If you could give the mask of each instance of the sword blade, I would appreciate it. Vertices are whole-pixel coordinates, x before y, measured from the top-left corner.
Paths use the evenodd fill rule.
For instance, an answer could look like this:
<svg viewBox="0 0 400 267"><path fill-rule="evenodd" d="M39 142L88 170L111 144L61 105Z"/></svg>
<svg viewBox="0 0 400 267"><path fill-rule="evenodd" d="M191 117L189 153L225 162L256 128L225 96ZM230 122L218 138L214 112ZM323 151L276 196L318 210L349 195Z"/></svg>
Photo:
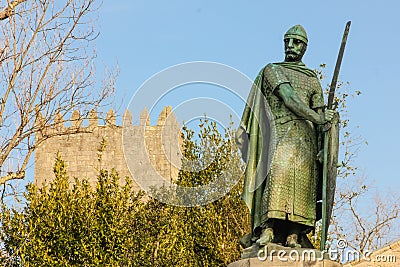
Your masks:
<svg viewBox="0 0 400 267"><path fill-rule="evenodd" d="M343 35L341 44L338 56L336 63L332 80L330 87L328 98L328 103L327 108L331 110L333 103L335 94L335 90L337 85L337 82L343 57L344 52L350 27L352 21L348 21L346 24L345 30Z"/></svg>

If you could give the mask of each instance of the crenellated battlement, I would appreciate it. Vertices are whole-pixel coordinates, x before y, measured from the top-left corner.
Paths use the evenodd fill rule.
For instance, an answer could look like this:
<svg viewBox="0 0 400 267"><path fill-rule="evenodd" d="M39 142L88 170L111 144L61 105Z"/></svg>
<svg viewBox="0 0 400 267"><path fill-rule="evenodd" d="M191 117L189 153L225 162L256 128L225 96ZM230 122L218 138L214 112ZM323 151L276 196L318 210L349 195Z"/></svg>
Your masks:
<svg viewBox="0 0 400 267"><path fill-rule="evenodd" d="M107 114L105 120L105 124L100 124L97 112L93 110L86 116L82 116L78 110L74 110L70 118L64 118L59 111L57 112L53 123L46 123L43 116L40 112L36 123L45 126L42 132L46 132L47 134L54 133L65 133L66 131L71 133L80 132L88 132L92 130L96 127L102 127L106 126L111 127L123 127L116 124L116 115L113 109L110 109ZM140 125L132 125L132 113L127 109L123 114L122 119L123 125L127 125L136 127L141 126L150 126L150 114L145 106L140 115ZM160 112L156 126L163 126L167 124L179 124L176 119L175 115L173 114L171 106L165 106L163 110ZM88 121L85 127L84 125L84 121Z"/></svg>
<svg viewBox="0 0 400 267"><path fill-rule="evenodd" d="M108 169L115 168L119 173L121 177L131 176L125 160L122 144L123 127L128 127L134 134L123 137L130 140L123 140L134 146L145 140L147 153L154 168L165 180L174 180L178 177L181 155L180 151L181 143L181 137L180 126L170 106L166 106L159 115L157 125L151 126L149 113L145 107L139 117L140 124L135 126L132 122L132 115L128 109L122 115L122 125L117 125L116 115L112 108L107 112L104 124L100 124L97 112L93 110L86 116L82 116L77 110L73 111L70 118L65 118L59 112L52 123L46 125L43 116L39 116L36 122L44 125L43 131L36 136L44 135L53 136L39 144L35 154L35 184L40 185L53 179L53 166L56 153L59 151L67 165L69 177L88 178L94 183L99 169ZM101 141L105 139L106 147L104 151L99 150ZM141 177L146 177L146 173L142 173Z"/></svg>

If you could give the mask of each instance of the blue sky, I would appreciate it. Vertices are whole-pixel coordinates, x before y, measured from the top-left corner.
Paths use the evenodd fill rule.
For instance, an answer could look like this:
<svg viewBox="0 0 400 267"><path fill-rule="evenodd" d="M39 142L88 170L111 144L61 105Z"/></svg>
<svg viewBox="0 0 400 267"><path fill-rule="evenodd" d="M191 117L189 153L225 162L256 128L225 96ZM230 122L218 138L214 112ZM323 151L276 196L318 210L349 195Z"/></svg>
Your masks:
<svg viewBox="0 0 400 267"><path fill-rule="evenodd" d="M212 61L228 65L247 75L250 79L254 79L260 69L268 63L283 60L283 35L288 28L296 24L302 24L308 33L309 41L308 49L303 61L311 68L317 68L322 62L327 64L326 73L328 77L326 84L330 81L346 21L351 20L352 24L339 79L350 82L350 89L362 91L362 95L349 101L349 111L352 124L350 129L355 135L360 134L370 143L362 147L357 156L356 164L362 168L361 174L369 177L381 191L389 188L393 191L400 189L400 180L396 169L400 144L396 140L396 133L400 131L399 121L396 108L400 96L398 83L400 54L398 50L400 24L397 19L400 4L397 0L379 1L246 1L182 1L121 0L119 1L103 1L98 19L100 35L96 41L98 56L96 63L98 70L118 64L120 72L117 82L116 106L121 114L136 90L153 75L172 65L193 61ZM241 114L243 107L212 86L202 89L197 85L170 98L172 107L180 102L198 97L216 97L220 100L224 99L234 112ZM200 104L199 115L209 112L208 107ZM168 104L167 98L163 103Z"/></svg>

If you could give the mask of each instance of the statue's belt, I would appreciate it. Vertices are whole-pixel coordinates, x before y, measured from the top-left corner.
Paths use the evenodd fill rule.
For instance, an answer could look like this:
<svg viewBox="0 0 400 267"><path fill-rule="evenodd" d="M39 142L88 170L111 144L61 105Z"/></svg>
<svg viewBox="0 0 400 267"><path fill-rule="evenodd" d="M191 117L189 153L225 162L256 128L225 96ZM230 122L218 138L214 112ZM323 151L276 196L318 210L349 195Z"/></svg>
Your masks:
<svg viewBox="0 0 400 267"><path fill-rule="evenodd" d="M290 121L297 120L304 120L306 119L293 115L287 115L287 116L276 118L274 120L275 123L283 124Z"/></svg>

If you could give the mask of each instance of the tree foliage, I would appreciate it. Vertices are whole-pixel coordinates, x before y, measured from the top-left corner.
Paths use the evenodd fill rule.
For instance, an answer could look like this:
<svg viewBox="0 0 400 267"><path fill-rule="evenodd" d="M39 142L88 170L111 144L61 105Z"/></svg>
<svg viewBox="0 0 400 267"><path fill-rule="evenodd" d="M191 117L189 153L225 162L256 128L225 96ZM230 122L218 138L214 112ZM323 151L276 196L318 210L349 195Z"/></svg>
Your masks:
<svg viewBox="0 0 400 267"><path fill-rule="evenodd" d="M133 193L131 180L127 179L125 186L121 188L118 183L119 177L114 171L109 172L102 170L98 177L97 187L93 189L85 179L81 181L77 179L71 184L63 161L58 156L54 167L55 179L50 185L39 188L30 184L26 193L27 206L21 211L7 208L3 206L2 223L2 237L4 244L4 253L2 259L2 266L121 266L130 266L139 246L139 240L135 238L135 230L140 228L139 221L136 215L142 213L145 205L141 201L142 193Z"/></svg>
<svg viewBox="0 0 400 267"><path fill-rule="evenodd" d="M64 163L58 155L54 169L55 178L53 182L40 188L33 185L28 186L26 194L27 203L23 211L2 206L1 236L3 245L3 252L0 263L5 266L224 266L240 257L239 237L249 230L247 210L240 198L242 183L240 182L231 189L228 194L204 206L174 206L132 191L132 181L127 177L125 186L120 186L118 174L113 171L100 170L96 188L92 188L85 179L76 179L71 183ZM214 181L221 187L227 182L218 178L228 170L239 179L243 174L243 165L233 141L228 132L224 135L220 134L215 124L205 119L200 126L199 136L195 138L194 132L186 127L184 133L183 165L190 164L194 169L182 168L177 183L182 186L200 186ZM177 196L176 188L155 188L157 195Z"/></svg>
<svg viewBox="0 0 400 267"><path fill-rule="evenodd" d="M196 141L193 131L184 126L184 148L182 166L177 183L181 186L190 187L200 186L214 182L214 188L222 190L218 194L222 197L215 201L203 206L186 207L182 206L168 206L168 220L157 238L159 247L154 266L224 266L240 258L240 248L237 240L249 231L248 211L240 197L242 190L242 179L225 195L224 188L232 182L229 178L237 179L243 175L243 164L234 142L228 130L223 137L218 130L215 122L210 122L205 118L200 124L200 131ZM201 195L192 195L191 197L201 201Z"/></svg>

